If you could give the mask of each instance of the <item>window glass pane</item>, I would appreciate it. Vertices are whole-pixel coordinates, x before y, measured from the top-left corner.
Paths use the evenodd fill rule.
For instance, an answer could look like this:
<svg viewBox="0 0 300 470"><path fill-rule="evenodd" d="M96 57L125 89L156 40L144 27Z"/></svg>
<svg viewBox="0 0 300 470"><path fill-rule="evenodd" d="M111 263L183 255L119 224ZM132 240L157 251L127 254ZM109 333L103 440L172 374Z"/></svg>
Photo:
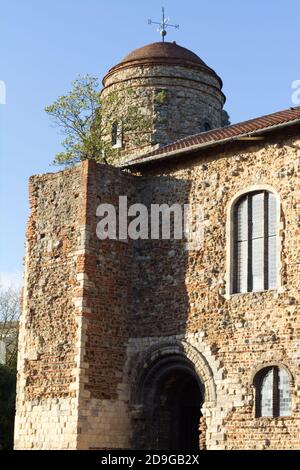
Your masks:
<svg viewBox="0 0 300 470"><path fill-rule="evenodd" d="M277 250L276 248L277 240L276 236L273 236L268 238L268 274L269 284L268 289L272 289L276 288L277 284Z"/></svg>
<svg viewBox="0 0 300 470"><path fill-rule="evenodd" d="M117 127L117 140L116 144L120 146L122 146L122 125L119 123Z"/></svg>
<svg viewBox="0 0 300 470"><path fill-rule="evenodd" d="M238 242L238 250L237 257L238 255L237 266L237 292L247 292L247 270L248 248L248 242L246 241L241 241L243 242Z"/></svg>
<svg viewBox="0 0 300 470"><path fill-rule="evenodd" d="M260 238L252 240L252 263L253 285L253 291L260 290L264 290L264 238Z"/></svg>
<svg viewBox="0 0 300 470"><path fill-rule="evenodd" d="M274 235L276 235L277 216L276 205L276 198L274 194L270 193L268 193L269 201L268 215L269 221L268 232L269 236Z"/></svg>
<svg viewBox="0 0 300 470"><path fill-rule="evenodd" d="M254 194L252 197L252 238L264 237L264 193L260 193L258 194Z"/></svg>
<svg viewBox="0 0 300 470"><path fill-rule="evenodd" d="M291 413L291 401L290 390L289 379L288 375L286 371L282 369L279 369L279 415L282 416L289 416Z"/></svg>
<svg viewBox="0 0 300 470"><path fill-rule="evenodd" d="M112 145L115 145L117 140L117 123L113 123L112 126Z"/></svg>
<svg viewBox="0 0 300 470"><path fill-rule="evenodd" d="M261 416L273 416L273 377L274 373L273 368L268 372L267 372L262 381L261 388Z"/></svg>
<svg viewBox="0 0 300 470"><path fill-rule="evenodd" d="M112 126L112 146L122 147L122 125L119 123L114 122Z"/></svg>
<svg viewBox="0 0 300 470"><path fill-rule="evenodd" d="M244 198L239 204L237 210L237 240L240 241L247 240L248 238L248 207L247 198Z"/></svg>

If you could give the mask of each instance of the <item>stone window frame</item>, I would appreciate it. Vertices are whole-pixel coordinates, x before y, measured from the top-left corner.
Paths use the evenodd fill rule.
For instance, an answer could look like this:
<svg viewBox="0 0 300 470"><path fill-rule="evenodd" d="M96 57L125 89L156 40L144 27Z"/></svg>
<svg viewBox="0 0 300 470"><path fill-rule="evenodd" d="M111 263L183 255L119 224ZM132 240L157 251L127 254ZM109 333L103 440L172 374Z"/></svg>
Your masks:
<svg viewBox="0 0 300 470"><path fill-rule="evenodd" d="M203 126L203 131L201 132L208 132L212 130L212 126L209 120L205 120L207 121L204 121L203 125L202 128Z"/></svg>
<svg viewBox="0 0 300 470"><path fill-rule="evenodd" d="M121 122L114 121L112 124L111 135L111 140L112 148L122 148L123 146L123 126Z"/></svg>
<svg viewBox="0 0 300 470"><path fill-rule="evenodd" d="M281 255L282 251L282 238L283 222L281 218L281 200L279 194L275 188L267 184L261 184L257 185L251 185L237 192L231 199L227 207L226 228L226 274L225 278L226 284L225 298L229 300L231 297L239 295L249 295L272 291L279 293L283 292L281 271L282 267ZM276 212L277 234L276 252L277 258L276 288L272 289L239 293L233 293L233 289L234 281L233 277L234 271L234 212L235 206L239 199L249 193L257 192L260 191L269 191L276 197Z"/></svg>
<svg viewBox="0 0 300 470"><path fill-rule="evenodd" d="M293 376L288 367L284 364L280 362L273 361L271 362L267 362L258 366L252 371L250 379L251 386L253 390L253 417L256 419L262 420L285 419L289 419L293 418L293 394L294 380ZM289 378L289 387L291 403L291 413L286 416L282 415L274 416L261 416L260 411L260 395L258 392L258 386L260 386L260 376L265 369L276 368L284 370L287 374Z"/></svg>

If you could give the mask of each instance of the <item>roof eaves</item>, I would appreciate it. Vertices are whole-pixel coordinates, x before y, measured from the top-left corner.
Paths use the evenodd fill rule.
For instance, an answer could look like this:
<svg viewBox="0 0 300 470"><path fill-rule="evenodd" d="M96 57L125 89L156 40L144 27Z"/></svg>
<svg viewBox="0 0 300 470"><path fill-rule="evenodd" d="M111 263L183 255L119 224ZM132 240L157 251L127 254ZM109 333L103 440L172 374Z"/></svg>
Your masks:
<svg viewBox="0 0 300 470"><path fill-rule="evenodd" d="M120 168L129 168L138 166L143 165L149 163L165 160L173 157L188 153L192 153L197 151L216 146L237 141L249 136L253 136L270 132L294 125L300 122L300 118L290 121L274 125L269 127L263 128L229 137L219 140L214 140L212 141L185 147L175 150L166 152L161 154L143 158L133 161L129 161L120 165Z"/></svg>

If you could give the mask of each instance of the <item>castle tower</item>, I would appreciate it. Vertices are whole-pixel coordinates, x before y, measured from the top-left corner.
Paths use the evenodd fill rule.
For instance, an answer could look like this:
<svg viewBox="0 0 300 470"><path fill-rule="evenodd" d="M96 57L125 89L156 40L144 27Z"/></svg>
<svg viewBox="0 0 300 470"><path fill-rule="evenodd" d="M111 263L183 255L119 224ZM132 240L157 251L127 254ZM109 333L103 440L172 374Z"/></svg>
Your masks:
<svg viewBox="0 0 300 470"><path fill-rule="evenodd" d="M96 234L97 222L96 211L100 201L117 205L120 195L126 194L129 202L144 202L140 192L140 178L109 165L100 165L88 160L58 173L32 176L29 188L31 212L27 228L23 301L20 323L15 439L15 449L78 449L129 448L137 443L134 436L142 421L132 386L136 382L131 364L136 362L134 354L141 347L130 336L144 336L144 324L137 321L135 304L137 280L132 281L139 271L140 256L135 243L116 240L99 240ZM103 96L117 91L125 95L127 87L132 91L132 104L127 98L122 101L126 106L137 105L151 120L151 131L144 146L135 147L130 135L123 134L119 153L126 159L129 155L167 144L180 138L221 126L224 98L221 79L197 55L173 43L154 43L134 51L108 72L104 79ZM141 305L147 305L142 295Z"/></svg>
<svg viewBox="0 0 300 470"><path fill-rule="evenodd" d="M103 80L104 88L102 92L103 98L113 92L117 92L121 95L128 89L133 90L132 99L134 103L124 100L125 106L137 105L149 119L151 129L144 138L142 145L138 147L133 141L132 136L124 133L119 141L112 139L114 145L118 145L121 150L121 154L132 154L168 144L184 137L222 126L222 110L226 99L222 91L222 79L194 53L174 42L157 42L137 49L130 53L118 64L110 69Z"/></svg>
<svg viewBox="0 0 300 470"><path fill-rule="evenodd" d="M151 158L133 159L122 168L87 160L57 173L37 175L30 178L29 195L31 212L27 226L24 283L19 332L18 370L15 429L15 449L115 449L187 450L191 453L199 450L282 449L299 449L300 421L300 365L299 342L300 320L299 268L300 250L299 211L300 191L299 180L300 108L294 108L234 125L220 131L201 134L154 152ZM225 100L220 78L193 53L173 43L155 43L132 52L104 77L104 95L127 88L133 90L132 99L153 120L147 146L134 148L130 135L124 135L119 148L122 157L171 142L185 136L222 126L222 108ZM118 203L125 194L129 208L160 206L161 214L170 208L169 227L173 225L177 207L200 205L204 216L201 244L196 246L174 236L143 239L117 234L104 239L98 236L99 207L106 212L108 203L119 215L128 211ZM130 212L126 222L133 223Z"/></svg>

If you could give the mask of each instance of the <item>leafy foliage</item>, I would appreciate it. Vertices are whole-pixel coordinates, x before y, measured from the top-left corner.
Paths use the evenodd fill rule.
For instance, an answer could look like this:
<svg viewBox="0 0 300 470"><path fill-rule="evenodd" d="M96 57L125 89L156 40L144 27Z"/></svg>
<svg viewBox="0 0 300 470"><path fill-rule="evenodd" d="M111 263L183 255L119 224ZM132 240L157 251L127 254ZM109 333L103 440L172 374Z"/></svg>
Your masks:
<svg viewBox="0 0 300 470"><path fill-rule="evenodd" d="M12 287L5 289L0 287L0 341L4 343L6 352L6 357L5 362L7 366L12 367L16 364L17 358L18 329L18 324L20 301L20 290Z"/></svg>
<svg viewBox="0 0 300 470"><path fill-rule="evenodd" d="M131 89L111 92L104 97L100 94L98 79L89 75L79 76L74 82L72 90L67 94L58 98L52 105L47 106L45 110L49 115L56 126L60 128L65 138L62 143L64 151L57 154L54 161L55 164L72 165L86 159L92 159L102 163L114 162L120 153L120 149L113 148L111 144L111 130L115 121L121 125L123 133L130 134L132 142L136 145L143 143L145 136L150 129L150 122L140 108L132 104L136 97Z"/></svg>
<svg viewBox="0 0 300 470"><path fill-rule="evenodd" d="M4 289L0 285L0 341L4 343L6 352L5 357L6 365L0 365L0 450L10 450L13 446L13 439L15 408L16 382L17 355L18 325L20 298L20 290L12 287Z"/></svg>
<svg viewBox="0 0 300 470"><path fill-rule="evenodd" d="M155 96L155 102L156 102L162 105L167 104L168 100L168 96L167 91L168 90L162 89L158 91Z"/></svg>

